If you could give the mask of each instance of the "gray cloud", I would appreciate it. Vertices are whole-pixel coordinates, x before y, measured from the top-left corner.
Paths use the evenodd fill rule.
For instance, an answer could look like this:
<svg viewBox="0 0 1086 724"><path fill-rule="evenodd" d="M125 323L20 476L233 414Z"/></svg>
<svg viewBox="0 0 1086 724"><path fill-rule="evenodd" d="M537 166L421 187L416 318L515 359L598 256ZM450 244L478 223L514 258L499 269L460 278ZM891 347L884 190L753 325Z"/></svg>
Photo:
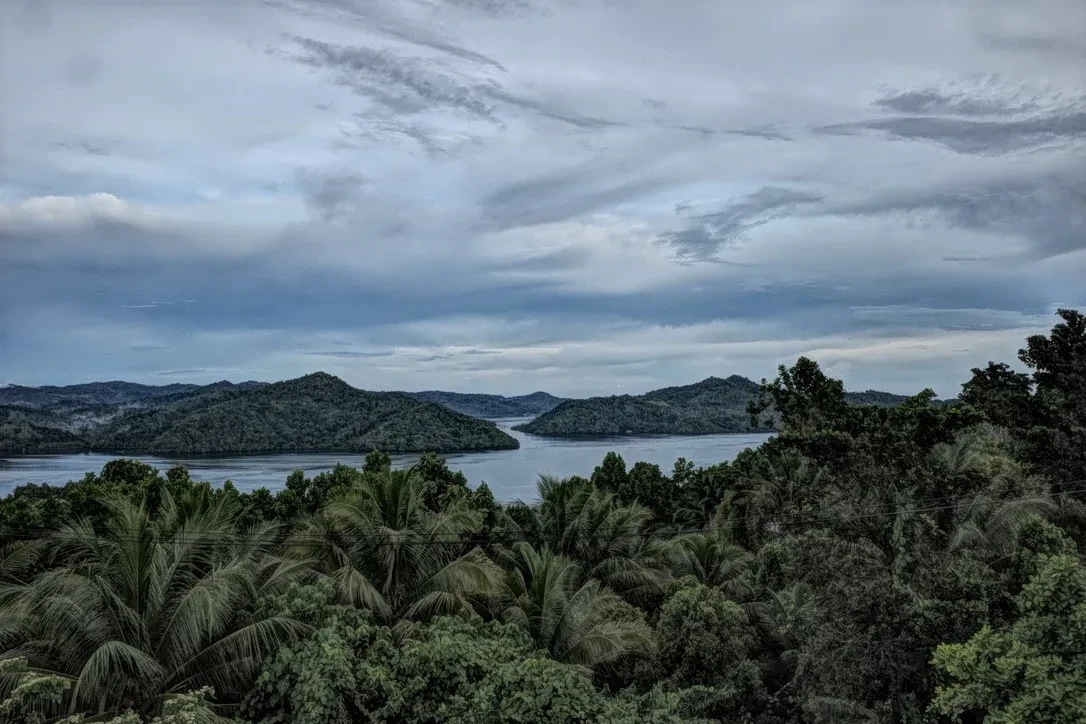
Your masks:
<svg viewBox="0 0 1086 724"><path fill-rule="evenodd" d="M559 173L524 182L512 184L485 197L482 202L481 229L506 229L528 225L562 221L633 199L656 190L667 183L667 179L649 178L619 180L615 178L593 182L592 178L573 174Z"/></svg>
<svg viewBox="0 0 1086 724"><path fill-rule="evenodd" d="M1037 52L1067 56L1073 61L1086 58L1086 43L1071 38L1048 34L1011 34L987 32L981 34L982 43L992 49L1031 52Z"/></svg>
<svg viewBox="0 0 1086 724"><path fill-rule="evenodd" d="M1057 144L1064 145L1086 137L1086 96L1079 94L1068 96L1049 87L1024 85L1013 86L997 75L970 75L965 82L945 87L925 87L891 92L873 102L877 108L908 114L821 126L815 130L822 133L845 134L872 131L903 140L932 141L962 154L1001 154Z"/></svg>
<svg viewBox="0 0 1086 724"><path fill-rule="evenodd" d="M793 141L795 138L776 130L774 125L770 124L765 126L742 129L731 129L726 132L730 134L773 141Z"/></svg>
<svg viewBox="0 0 1086 724"><path fill-rule="evenodd" d="M890 110L913 114L954 114L970 116L983 116L1030 112L1038 109L1038 102L1030 100L1012 102L996 97L977 97L962 93L946 93L934 88L921 89L894 93L876 101L875 105Z"/></svg>
<svg viewBox="0 0 1086 724"><path fill-rule="evenodd" d="M665 233L660 236L660 241L672 247L680 259L703 261L715 260L719 252L738 241L748 231L794 213L800 205L818 204L824 200L823 195L777 187L764 187L733 202L712 213L691 216L686 226L680 230ZM688 207L683 206L676 210L683 215Z"/></svg>
<svg viewBox="0 0 1086 724"><path fill-rule="evenodd" d="M925 189L894 194L885 193L859 202L834 204L823 210L828 214L851 215L882 215L900 212L934 212L953 227L999 233L1023 239L1031 250L1025 256L1036 258L1047 258L1086 248L1086 176L1073 173L1047 174L1041 178L994 182L967 189ZM947 260L1021 259L1020 253L1008 250L1002 254L968 257L947 256Z"/></svg>
<svg viewBox="0 0 1086 724"><path fill-rule="evenodd" d="M298 183L303 193L306 204L318 217L325 221L331 221L348 213L359 196L367 180L360 173L347 169L300 169L297 174Z"/></svg>
<svg viewBox="0 0 1086 724"><path fill-rule="evenodd" d="M585 129L595 129L611 127L620 127L627 125L621 122L588 116L562 109L554 104L518 96L508 92L494 84L486 86L483 90L486 96L496 101L515 107L533 112L543 117Z"/></svg>
<svg viewBox="0 0 1086 724"><path fill-rule="evenodd" d="M434 50L471 62L505 71L504 67L496 60L476 51L455 43L435 32L432 28L410 23L395 15L395 3L384 4L371 2L354 3L349 0L303 0L296 2L280 0L262 0L266 4L305 16L330 19L340 22L346 20L394 39ZM496 8L503 3L496 0L492 3ZM507 6L511 7L519 3L508 1Z"/></svg>
<svg viewBox="0 0 1086 724"><path fill-rule="evenodd" d="M111 155L110 150L104 146L85 141L79 141L77 142L61 142L54 144L54 147L80 151L89 155L105 157Z"/></svg>
<svg viewBox="0 0 1086 724"><path fill-rule="evenodd" d="M436 107L453 109L474 117L498 123L493 104L487 102L487 93L435 61L400 56L389 50L378 50L362 46L337 45L303 37L292 38L305 52L294 57L305 64L332 70L337 82L370 99L394 114L412 114Z"/></svg>
<svg viewBox="0 0 1086 724"><path fill-rule="evenodd" d="M366 47L337 45L303 37L293 37L294 41L307 52L294 57L305 64L330 69L335 75L336 81L373 101L395 116L415 114L438 107L455 110L473 118L484 120L502 126L504 122L497 112L500 106L528 112L536 116L585 129L620 127L623 123L582 114L563 108L561 104L523 96L505 89L494 78L476 78L456 70L442 61L399 55L388 49L378 50Z"/></svg>
<svg viewBox="0 0 1086 724"><path fill-rule="evenodd" d="M368 351L334 350L322 350L318 351L304 351L300 353L307 356L314 356L347 359L365 359L387 357L394 355L394 351Z"/></svg>
<svg viewBox="0 0 1086 724"><path fill-rule="evenodd" d="M947 118L903 116L824 126L814 129L819 132L848 134L866 130L880 132L902 140L932 141L962 154L1000 154L1040 147L1055 142L1065 142L1086 137L1086 110L1047 114L1039 117L1019 120L979 120Z"/></svg>

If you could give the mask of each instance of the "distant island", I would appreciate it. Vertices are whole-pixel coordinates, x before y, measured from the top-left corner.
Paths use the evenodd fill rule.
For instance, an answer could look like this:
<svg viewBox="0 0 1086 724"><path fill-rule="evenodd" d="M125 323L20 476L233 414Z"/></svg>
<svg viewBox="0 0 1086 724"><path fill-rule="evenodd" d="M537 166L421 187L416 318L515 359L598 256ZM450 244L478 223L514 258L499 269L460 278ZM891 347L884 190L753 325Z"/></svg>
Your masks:
<svg viewBox="0 0 1086 724"><path fill-rule="evenodd" d="M470 416L490 419L499 418L536 416L549 411L568 399L559 397L540 391L525 395L508 397L500 395L461 393L431 390L405 394L419 400L436 403Z"/></svg>
<svg viewBox="0 0 1086 724"><path fill-rule="evenodd" d="M364 452L377 449L387 452L444 452L517 449L519 442L492 423L399 392L370 392L357 389L327 373L315 373L297 379L274 383L218 383L204 386L174 385L159 387L120 382L38 388L11 386L0 389L0 454L33 454L90 451L161 455L228 454L282 452Z"/></svg>
<svg viewBox="0 0 1086 724"><path fill-rule="evenodd" d="M710 377L695 384L663 388L640 395L623 395L567 400L529 422L514 426L514 430L548 437L597 437L621 435L647 435L651 434L690 435L755 432L769 430L751 427L747 406L758 394L759 384L745 377L734 375L726 378ZM900 404L907 396L878 391L846 392L846 398L850 403L886 406Z"/></svg>

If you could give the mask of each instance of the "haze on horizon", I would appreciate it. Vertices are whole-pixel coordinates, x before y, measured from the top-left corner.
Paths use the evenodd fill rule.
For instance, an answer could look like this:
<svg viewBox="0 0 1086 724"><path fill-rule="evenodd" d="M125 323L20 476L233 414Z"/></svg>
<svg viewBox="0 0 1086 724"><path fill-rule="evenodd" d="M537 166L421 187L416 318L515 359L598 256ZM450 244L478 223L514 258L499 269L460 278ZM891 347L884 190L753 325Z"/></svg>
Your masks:
<svg viewBox="0 0 1086 724"><path fill-rule="evenodd" d="M1086 307L1086 2L1079 0L916 0L839 0L711 3L693 0L226 0L222 2L15 0L0 7L0 382L36 385L117 379L148 383L280 380L323 369L360 388L583 396L641 391L719 376L771 377L777 365L808 355L851 388L955 395L973 367L1013 359L1025 336L1051 329L1057 306Z"/></svg>

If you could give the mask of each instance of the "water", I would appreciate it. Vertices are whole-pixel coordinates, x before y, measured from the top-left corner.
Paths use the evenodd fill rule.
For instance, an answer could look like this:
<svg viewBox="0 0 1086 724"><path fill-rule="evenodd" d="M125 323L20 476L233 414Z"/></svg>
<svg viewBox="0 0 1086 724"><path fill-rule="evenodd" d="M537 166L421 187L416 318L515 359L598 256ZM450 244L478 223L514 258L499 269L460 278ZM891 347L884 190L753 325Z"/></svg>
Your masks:
<svg viewBox="0 0 1086 724"><path fill-rule="evenodd" d="M513 418L494 421L519 440L521 447L517 450L465 453L446 456L450 468L461 470L473 486L484 480L499 500L533 499L538 473L588 476L608 451L617 451L630 466L639 461L658 464L667 474L677 458L684 457L699 466L713 464L732 459L745 448L758 446L768 438L769 434L733 434L694 436L623 437L587 440L545 438L515 431L511 427L532 418ZM341 453L310 453L217 457L167 458L135 455L163 472L178 462L186 467L194 479L219 485L229 479L242 491L264 486L272 490L282 487L289 473L299 468L311 476L329 469L338 463L361 467L364 455ZM116 456L91 453L0 458L0 495L6 495L14 486L30 482L56 484L82 478L86 472L98 472L106 462ZM415 462L417 455L396 455L392 460L397 467Z"/></svg>

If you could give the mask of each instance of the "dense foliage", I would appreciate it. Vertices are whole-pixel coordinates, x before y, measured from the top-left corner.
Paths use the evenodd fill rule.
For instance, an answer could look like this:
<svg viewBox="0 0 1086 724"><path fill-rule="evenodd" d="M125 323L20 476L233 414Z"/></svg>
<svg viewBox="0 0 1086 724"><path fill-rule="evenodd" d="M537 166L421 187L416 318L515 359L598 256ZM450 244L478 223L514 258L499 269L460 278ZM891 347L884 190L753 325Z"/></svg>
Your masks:
<svg viewBox="0 0 1086 724"><path fill-rule="evenodd" d="M436 403L467 415L489 419L535 416L550 410L565 400L541 391L525 395L506 397L502 395L458 393L442 391L424 391L406 394L416 399Z"/></svg>
<svg viewBox="0 0 1086 724"><path fill-rule="evenodd" d="M1050 336L1030 338L1021 356L1030 374L995 364L975 371L955 404L936 405L929 390L890 406L851 404L841 385L804 357L760 387L747 412L754 418L775 414L780 433L732 461L700 469L680 459L670 472L609 453L589 477L540 478L536 501L499 504L484 484L473 489L437 455L427 454L408 470L392 470L387 454L372 452L361 469L341 466L310 479L297 471L277 493L198 484L180 467L163 474L137 461L119 459L65 487L22 486L0 502L0 722L323 722L742 722L746 724L1077 723L1086 719L1086 480L1078 475L1086 333L1076 313L1064 310Z"/></svg>
<svg viewBox="0 0 1086 724"><path fill-rule="evenodd" d="M40 416L54 414L56 431L41 430L46 421L19 420L18 415L29 415L32 411L0 410L0 423L9 418L11 427L0 446L2 452L37 452L78 449L159 454L244 453L290 451L367 451L377 449L400 452L514 449L519 443L493 424L397 393L373 393L359 390L328 374L318 373L276 384L211 385L192 392L141 398L137 404L115 409L74 433L66 422L71 417L48 407L32 412Z"/></svg>
<svg viewBox="0 0 1086 724"><path fill-rule="evenodd" d="M40 454L75 452L85 449L85 441L78 435L62 428L30 421L24 411L16 408L0 408L0 454L19 454L29 452Z"/></svg>

